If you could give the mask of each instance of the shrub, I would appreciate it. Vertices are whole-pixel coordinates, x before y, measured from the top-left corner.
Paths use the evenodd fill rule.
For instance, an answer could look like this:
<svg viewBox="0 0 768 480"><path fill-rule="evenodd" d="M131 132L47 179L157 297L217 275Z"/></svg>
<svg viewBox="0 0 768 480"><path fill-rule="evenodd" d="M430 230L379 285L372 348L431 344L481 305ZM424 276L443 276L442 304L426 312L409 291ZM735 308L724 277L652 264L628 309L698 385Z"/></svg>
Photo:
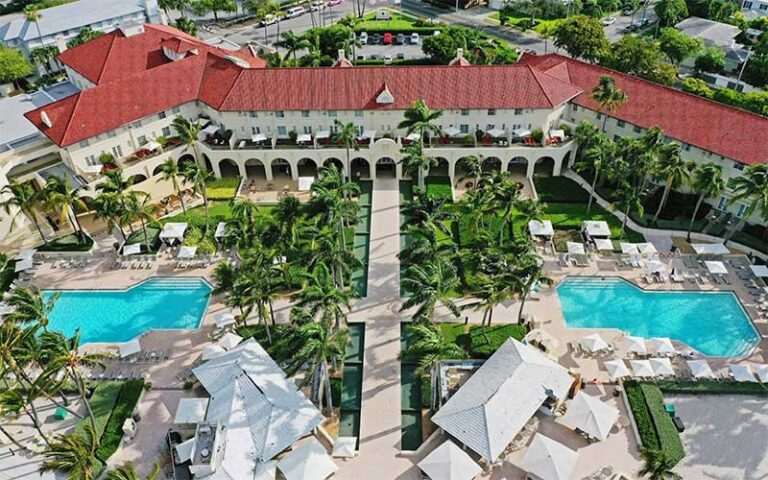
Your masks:
<svg viewBox="0 0 768 480"><path fill-rule="evenodd" d="M668 393L697 394L737 394L763 396L768 396L768 387L763 384L754 382L730 382L708 381L704 380L698 381L679 381L661 381L653 383L663 392Z"/></svg>
<svg viewBox="0 0 768 480"><path fill-rule="evenodd" d="M632 381L625 381L624 388L630 408L632 412L642 444L645 448L652 450L661 450L661 445L656 430L653 424L653 420L646 404L644 395L638 382Z"/></svg>
<svg viewBox="0 0 768 480"><path fill-rule="evenodd" d="M678 432L670 416L666 411L664 407L664 399L661 390L656 386L649 384L641 384L641 389L645 397L645 401L657 433L662 450L667 451L670 459L677 463L686 455Z"/></svg>
<svg viewBox="0 0 768 480"><path fill-rule="evenodd" d="M543 129L537 128L531 132L531 136L535 142L540 144L542 142L544 135L544 134L542 130Z"/></svg>
<svg viewBox="0 0 768 480"><path fill-rule="evenodd" d="M90 250L94 242L92 238L84 234L84 238L82 241L75 233L51 240L46 244L41 245L37 250L41 252L85 252Z"/></svg>
<svg viewBox="0 0 768 480"><path fill-rule="evenodd" d="M140 379L138 380L129 380L124 383L105 429L101 437L101 443L97 451L97 457L106 462L117 449L123 436L122 427L126 419L130 417L144 388L144 381Z"/></svg>
<svg viewBox="0 0 768 480"><path fill-rule="evenodd" d="M510 338L513 338L519 341L528 333L528 329L525 325L509 324L502 325L482 326L472 326L469 331L468 346L469 353L471 358L488 358Z"/></svg>
<svg viewBox="0 0 768 480"><path fill-rule="evenodd" d="M342 378L338 377L330 377L331 394L332 402L335 408L340 408L341 402L342 382L343 384Z"/></svg>
<svg viewBox="0 0 768 480"><path fill-rule="evenodd" d="M420 377L421 383L421 404L422 408L427 408L427 409L431 407L431 375L427 374Z"/></svg>

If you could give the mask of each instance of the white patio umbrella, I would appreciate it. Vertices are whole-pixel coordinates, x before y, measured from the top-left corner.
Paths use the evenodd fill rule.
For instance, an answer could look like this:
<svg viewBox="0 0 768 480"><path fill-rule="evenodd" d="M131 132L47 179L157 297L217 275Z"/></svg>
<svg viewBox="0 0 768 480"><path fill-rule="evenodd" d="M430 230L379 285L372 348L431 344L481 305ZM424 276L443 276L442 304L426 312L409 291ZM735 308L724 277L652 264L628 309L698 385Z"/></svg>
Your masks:
<svg viewBox="0 0 768 480"><path fill-rule="evenodd" d="M328 130L321 130L316 134L315 138L319 140L319 139L323 139L330 138L331 132Z"/></svg>
<svg viewBox="0 0 768 480"><path fill-rule="evenodd" d="M27 249L20 251L18 255L13 259L17 260L23 260L32 259L36 253L38 251L35 249Z"/></svg>
<svg viewBox="0 0 768 480"><path fill-rule="evenodd" d="M27 258L19 261L16 263L14 269L15 273L16 273L32 269L34 266L33 261L31 258Z"/></svg>
<svg viewBox="0 0 768 480"><path fill-rule="evenodd" d="M652 274L655 273L663 273L668 271L667 265L659 261L655 260L653 261L647 261L643 262L644 267L647 272Z"/></svg>
<svg viewBox="0 0 768 480"><path fill-rule="evenodd" d="M299 143L308 143L312 141L312 138L310 134L301 134L297 136L296 142Z"/></svg>
<svg viewBox="0 0 768 480"><path fill-rule="evenodd" d="M405 138L406 140L414 142L419 140L420 138L420 134L416 132L415 132L408 134Z"/></svg>
<svg viewBox="0 0 768 480"><path fill-rule="evenodd" d="M620 242L620 246L622 254L638 254L639 252L636 244L624 242Z"/></svg>
<svg viewBox="0 0 768 480"><path fill-rule="evenodd" d="M609 347L608 343L597 333L594 333L585 337L584 337L581 343L588 351L592 352L596 352L602 350L608 349Z"/></svg>
<svg viewBox="0 0 768 480"><path fill-rule="evenodd" d="M643 255L650 255L658 253L656 248L655 247L652 243L638 243L636 245L638 252L639 253Z"/></svg>
<svg viewBox="0 0 768 480"><path fill-rule="evenodd" d="M158 149L162 148L162 145L156 141L153 140L144 145L143 148L150 151L158 150Z"/></svg>
<svg viewBox="0 0 768 480"><path fill-rule="evenodd" d="M258 133L253 135L252 134L251 141L254 143L258 143L266 140L267 139L265 135L260 133Z"/></svg>
<svg viewBox="0 0 768 480"><path fill-rule="evenodd" d="M735 381L740 382L756 382L757 380L750 366L746 364L735 364L729 366L730 373Z"/></svg>
<svg viewBox="0 0 768 480"><path fill-rule="evenodd" d="M659 337L650 339L650 343L652 348L654 352L662 354L668 354L675 353L676 351L670 339L665 337Z"/></svg>
<svg viewBox="0 0 768 480"><path fill-rule="evenodd" d="M243 338L240 336L230 332L228 332L218 341L218 345L225 350L230 350L235 347L243 341Z"/></svg>
<svg viewBox="0 0 768 480"><path fill-rule="evenodd" d="M334 444L332 455L333 457L342 458L348 458L355 457L357 453L357 437L338 437Z"/></svg>
<svg viewBox="0 0 768 480"><path fill-rule="evenodd" d="M575 430L583 431L592 437L601 440L607 438L611 430L618 420L619 412L615 407L609 405L597 398L586 394L581 390L568 405L566 413L561 419L561 422Z"/></svg>
<svg viewBox="0 0 768 480"><path fill-rule="evenodd" d="M768 365L761 364L752 366L753 370L761 383L765 383L768 382Z"/></svg>
<svg viewBox="0 0 768 480"><path fill-rule="evenodd" d="M435 449L417 465L432 480L470 480L479 474L483 469L469 457L469 455L460 448L451 440L447 440Z"/></svg>
<svg viewBox="0 0 768 480"><path fill-rule="evenodd" d="M646 354L647 350L645 345L645 341L642 337L632 336L626 336L624 339L624 345L628 352L639 354Z"/></svg>
<svg viewBox="0 0 768 480"><path fill-rule="evenodd" d="M705 265L708 271L713 274L717 274L724 275L728 274L728 271L724 263L720 261L704 261Z"/></svg>
<svg viewBox="0 0 768 480"><path fill-rule="evenodd" d="M194 424L204 421L210 400L209 398L180 398L174 419L174 423L179 424Z"/></svg>
<svg viewBox="0 0 768 480"><path fill-rule="evenodd" d="M543 236L550 237L554 235L554 230L551 221L547 220L540 221L536 220L531 220L528 224L529 231L532 236Z"/></svg>
<svg viewBox="0 0 768 480"><path fill-rule="evenodd" d="M220 328L228 326L234 324L236 320L235 315L230 312L221 312L214 317L214 321L216 326Z"/></svg>
<svg viewBox="0 0 768 480"><path fill-rule="evenodd" d="M188 226L188 223L178 222L169 222L164 225L159 237L161 240L168 241L172 244L183 239L186 230Z"/></svg>
<svg viewBox="0 0 768 480"><path fill-rule="evenodd" d="M119 354L120 358L124 358L131 355L135 354L141 351L141 346L138 338L135 338L127 342L121 343L119 346Z"/></svg>
<svg viewBox="0 0 768 480"><path fill-rule="evenodd" d="M202 353L202 360L206 361L216 357L221 354L226 352L221 346L217 344L208 345L203 348Z"/></svg>
<svg viewBox="0 0 768 480"><path fill-rule="evenodd" d="M647 360L631 360L630 365L633 371L634 376L639 377L652 377L656 375L649 361Z"/></svg>
<svg viewBox="0 0 768 480"><path fill-rule="evenodd" d="M215 240L219 240L227 236L227 226L226 222L219 222L217 225L214 235Z"/></svg>
<svg viewBox="0 0 768 480"><path fill-rule="evenodd" d="M554 337L550 334L543 330L539 329L534 329L529 332L524 338L524 343L530 343L534 342L542 346L548 350L548 351L556 349L559 345L559 341Z"/></svg>
<svg viewBox="0 0 768 480"><path fill-rule="evenodd" d="M714 373L706 360L688 360L687 363L692 373L695 378L714 378Z"/></svg>
<svg viewBox="0 0 768 480"><path fill-rule="evenodd" d="M595 246L598 251L612 251L613 249L613 242L609 239L601 239L599 238L594 240Z"/></svg>
<svg viewBox="0 0 768 480"><path fill-rule="evenodd" d="M522 461L521 468L529 473L542 480L570 480L576 463L578 458L578 453L555 441L538 433L537 433L530 444L526 453Z"/></svg>
<svg viewBox="0 0 768 480"><path fill-rule="evenodd" d="M607 238L610 237L610 229L606 221L584 221L582 227L583 231L585 231L589 237L603 237Z"/></svg>
<svg viewBox="0 0 768 480"><path fill-rule="evenodd" d="M288 453L278 462L277 467L282 473L286 480L323 480L338 470L337 466L328 455L324 447L314 437L307 442L294 450Z"/></svg>
<svg viewBox="0 0 768 480"><path fill-rule="evenodd" d="M653 370L657 376L673 376L675 373L672 365L670 359L666 358L653 358L649 360L649 361Z"/></svg>
<svg viewBox="0 0 768 480"><path fill-rule="evenodd" d="M461 132L458 128L454 127L448 127L443 129L443 133L446 135L451 137L459 135Z"/></svg>
<svg viewBox="0 0 768 480"><path fill-rule="evenodd" d="M730 250L722 243L710 244L695 243L691 243L691 246L694 250L696 254L722 255L729 254Z"/></svg>
<svg viewBox="0 0 768 480"><path fill-rule="evenodd" d="M567 242L567 250L569 254L582 255L586 254L584 246L582 243L572 242Z"/></svg>
<svg viewBox="0 0 768 480"><path fill-rule="evenodd" d="M486 133L492 137L497 137L504 136L506 132L502 129L497 128L493 128L489 130Z"/></svg>
<svg viewBox="0 0 768 480"><path fill-rule="evenodd" d="M755 276L760 277L768 277L768 266L762 265L750 265L750 269Z"/></svg>
<svg viewBox="0 0 768 480"><path fill-rule="evenodd" d="M197 248L196 246L181 246L177 254L177 258L182 259L188 258L192 258L196 255Z"/></svg>
<svg viewBox="0 0 768 480"><path fill-rule="evenodd" d="M139 243L133 243L135 244L124 245L122 249L122 253L124 256L128 256L136 254L139 254L141 251L141 244Z"/></svg>
<svg viewBox="0 0 768 480"><path fill-rule="evenodd" d="M630 376L631 372L627 367L623 360L618 359L616 360L606 361L604 365L607 369L612 380L616 380L625 377Z"/></svg>

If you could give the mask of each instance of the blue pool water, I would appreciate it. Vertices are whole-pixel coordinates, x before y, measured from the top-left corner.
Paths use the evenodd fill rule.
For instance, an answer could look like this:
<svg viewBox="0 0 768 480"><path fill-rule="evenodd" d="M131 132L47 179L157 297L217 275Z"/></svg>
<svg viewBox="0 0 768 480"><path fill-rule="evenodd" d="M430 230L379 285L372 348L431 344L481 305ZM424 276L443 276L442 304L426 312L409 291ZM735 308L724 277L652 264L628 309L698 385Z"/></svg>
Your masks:
<svg viewBox="0 0 768 480"><path fill-rule="evenodd" d="M623 330L629 334L646 338L657 337L669 337L683 342L705 355L723 357L744 355L758 343L759 337L749 318L734 294L726 292L658 291L645 291L625 280L614 278L586 277L568 277L556 287L567 326L575 328L611 328Z"/></svg>
<svg viewBox="0 0 768 480"><path fill-rule="evenodd" d="M96 342L122 342L127 341L151 329L197 329L208 304L208 295L211 289L208 283L199 278L157 278L150 279L125 290L62 291L61 295L55 304L51 315L49 328L72 335L79 326L81 333L81 343ZM53 291L45 291L46 298L52 295Z"/></svg>

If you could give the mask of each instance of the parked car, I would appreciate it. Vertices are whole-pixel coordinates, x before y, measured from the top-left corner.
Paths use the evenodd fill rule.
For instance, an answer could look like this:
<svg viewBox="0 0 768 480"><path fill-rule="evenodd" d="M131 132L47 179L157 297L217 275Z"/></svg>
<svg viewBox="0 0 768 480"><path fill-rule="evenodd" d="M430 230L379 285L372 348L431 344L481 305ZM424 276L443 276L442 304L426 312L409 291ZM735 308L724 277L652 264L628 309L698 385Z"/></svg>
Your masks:
<svg viewBox="0 0 768 480"><path fill-rule="evenodd" d="M638 30L639 26L637 24L631 23L633 24L630 24L621 31L626 34L631 33L637 30Z"/></svg>
<svg viewBox="0 0 768 480"><path fill-rule="evenodd" d="M398 33L395 38L395 42L397 45L401 45L405 43L405 35L401 33Z"/></svg>
<svg viewBox="0 0 768 480"><path fill-rule="evenodd" d="M385 54L383 57L385 66L386 65L388 65L392 64L392 55L390 54Z"/></svg>
<svg viewBox="0 0 768 480"><path fill-rule="evenodd" d="M331 0L326 4L330 7L339 5L344 1L342 0Z"/></svg>
<svg viewBox="0 0 768 480"><path fill-rule="evenodd" d="M399 60L404 60L405 58L405 54L401 52L402 53L397 53L396 58Z"/></svg>
<svg viewBox="0 0 768 480"><path fill-rule="evenodd" d="M651 20L648 18L642 18L639 24L640 28L647 26L651 24Z"/></svg>
<svg viewBox="0 0 768 480"><path fill-rule="evenodd" d="M613 17L608 17L602 20L602 24L605 26L607 26L611 25L616 22L616 19Z"/></svg>
<svg viewBox="0 0 768 480"><path fill-rule="evenodd" d="M297 17L306 13L306 9L304 7L298 6L300 7L294 7L289 9L286 13L286 17L289 18L293 18Z"/></svg>
<svg viewBox="0 0 768 480"><path fill-rule="evenodd" d="M325 2L320 0L315 0L317 1L313 1L310 5L310 10L313 11L319 11L327 7Z"/></svg>
<svg viewBox="0 0 768 480"><path fill-rule="evenodd" d="M277 20L276 16L272 14L268 14L259 22L258 26L262 27L274 24Z"/></svg>
<svg viewBox="0 0 768 480"><path fill-rule="evenodd" d="M420 39L419 34L415 32L413 32L410 36L410 43L416 45L414 44L418 44Z"/></svg>
<svg viewBox="0 0 768 480"><path fill-rule="evenodd" d="M376 60L380 59L380 56L377 54L373 54L369 55L368 59L372 60Z"/></svg>
<svg viewBox="0 0 768 480"><path fill-rule="evenodd" d="M357 55L356 58L358 60L364 60L365 58L365 56L363 55Z"/></svg>
<svg viewBox="0 0 768 480"><path fill-rule="evenodd" d="M360 43L364 45L368 43L368 39L369 39L367 32L361 32L359 38Z"/></svg>
<svg viewBox="0 0 768 480"><path fill-rule="evenodd" d="M370 38L369 44L376 45L380 44L381 42L381 35L377 33L374 33Z"/></svg>
<svg viewBox="0 0 768 480"><path fill-rule="evenodd" d="M386 45L391 45L393 42L393 37L392 33L387 32L383 34L383 43Z"/></svg>

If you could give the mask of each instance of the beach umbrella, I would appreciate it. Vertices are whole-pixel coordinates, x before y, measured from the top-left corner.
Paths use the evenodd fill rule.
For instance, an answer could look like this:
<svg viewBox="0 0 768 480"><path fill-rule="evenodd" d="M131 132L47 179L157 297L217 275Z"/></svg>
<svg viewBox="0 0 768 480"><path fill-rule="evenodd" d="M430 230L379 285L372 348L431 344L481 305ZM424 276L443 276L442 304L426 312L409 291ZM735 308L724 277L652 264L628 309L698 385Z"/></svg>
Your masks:
<svg viewBox="0 0 768 480"><path fill-rule="evenodd" d="M645 345L645 341L642 337L632 336L626 336L624 339L624 344L628 352L639 354L646 354L647 350Z"/></svg>
<svg viewBox="0 0 768 480"><path fill-rule="evenodd" d="M603 239L599 238L594 240L594 242L595 246L598 251L612 251L613 249L613 242L609 239Z"/></svg>
<svg viewBox="0 0 768 480"><path fill-rule="evenodd" d="M131 244L123 246L122 253L124 256L128 256L141 253L141 244L139 243L133 243L135 244Z"/></svg>
<svg viewBox="0 0 768 480"><path fill-rule="evenodd" d="M625 377L630 376L630 372L623 360L616 360L606 361L604 365L607 369L612 380L616 380Z"/></svg>
<svg viewBox="0 0 768 480"><path fill-rule="evenodd" d="M649 360L649 361L653 370L657 376L673 376L675 373L672 365L670 359L666 358L653 358Z"/></svg>
<svg viewBox="0 0 768 480"><path fill-rule="evenodd" d="M635 377L652 377L656 375L649 361L647 360L631 360L630 365L633 371Z"/></svg>
<svg viewBox="0 0 768 480"><path fill-rule="evenodd" d="M620 246L622 254L635 254L639 253L638 249L636 245L636 244L624 242L620 242Z"/></svg>
<svg viewBox="0 0 768 480"><path fill-rule="evenodd" d="M569 254L580 255L582 255L586 253L584 246L582 243L572 242L567 242L567 250Z"/></svg>
<svg viewBox="0 0 768 480"><path fill-rule="evenodd" d="M725 265L722 261L704 261L705 265L708 271L713 274L717 274L724 275L728 274L728 271Z"/></svg>
<svg viewBox="0 0 768 480"><path fill-rule="evenodd" d="M658 337L656 338L652 338L650 341L653 351L657 353L675 353L676 351L670 339L665 337Z"/></svg>
<svg viewBox="0 0 768 480"><path fill-rule="evenodd" d="M188 258L192 258L196 255L197 247L195 246L181 246L177 254L177 258L181 259Z"/></svg>
<svg viewBox="0 0 768 480"><path fill-rule="evenodd" d="M480 473L482 469L469 455L460 448L451 440L447 440L436 448L426 457L422 461L418 463L418 467L432 480L470 480Z"/></svg>
<svg viewBox="0 0 768 480"><path fill-rule="evenodd" d="M686 362L690 368L692 373L694 377L699 378L713 378L714 374L706 360L690 360Z"/></svg>
<svg viewBox="0 0 768 480"><path fill-rule="evenodd" d="M638 253L642 254L643 255L651 255L657 253L658 253L656 248L655 247L652 243L637 243L636 246Z"/></svg>
<svg viewBox="0 0 768 480"><path fill-rule="evenodd" d="M566 413L561 419L562 423L575 430L579 430L586 433L591 437L603 440L608 437L610 431L618 420L619 414L619 410L595 397L588 395L581 391L568 404Z"/></svg>
<svg viewBox="0 0 768 480"><path fill-rule="evenodd" d="M278 462L277 467L282 473L286 480L324 480L339 469L316 438L312 438L307 442L295 449L289 452Z"/></svg>
<svg viewBox="0 0 768 480"><path fill-rule="evenodd" d="M584 337L581 343L585 348L591 352L596 352L602 350L608 349L609 347L608 343L597 333L594 333L585 337Z"/></svg>
<svg viewBox="0 0 768 480"><path fill-rule="evenodd" d="M225 350L230 350L235 347L242 342L243 338L240 336L230 332L228 332L218 341L218 345Z"/></svg>
<svg viewBox="0 0 768 480"><path fill-rule="evenodd" d="M746 364L735 364L729 366L730 373L735 381L740 382L756 382L757 380L750 366Z"/></svg>
<svg viewBox="0 0 768 480"><path fill-rule="evenodd" d="M130 341L119 344L119 354L120 358L124 358L131 355L135 354L141 351L141 347L138 337Z"/></svg>
<svg viewBox="0 0 768 480"><path fill-rule="evenodd" d="M333 457L344 458L348 458L355 457L357 452L357 437L338 437L335 442L332 454Z"/></svg>
<svg viewBox="0 0 768 480"><path fill-rule="evenodd" d="M539 479L544 480L570 480L576 463L578 458L578 453L570 449L556 441L537 433L531 442L521 464L522 469Z"/></svg>

